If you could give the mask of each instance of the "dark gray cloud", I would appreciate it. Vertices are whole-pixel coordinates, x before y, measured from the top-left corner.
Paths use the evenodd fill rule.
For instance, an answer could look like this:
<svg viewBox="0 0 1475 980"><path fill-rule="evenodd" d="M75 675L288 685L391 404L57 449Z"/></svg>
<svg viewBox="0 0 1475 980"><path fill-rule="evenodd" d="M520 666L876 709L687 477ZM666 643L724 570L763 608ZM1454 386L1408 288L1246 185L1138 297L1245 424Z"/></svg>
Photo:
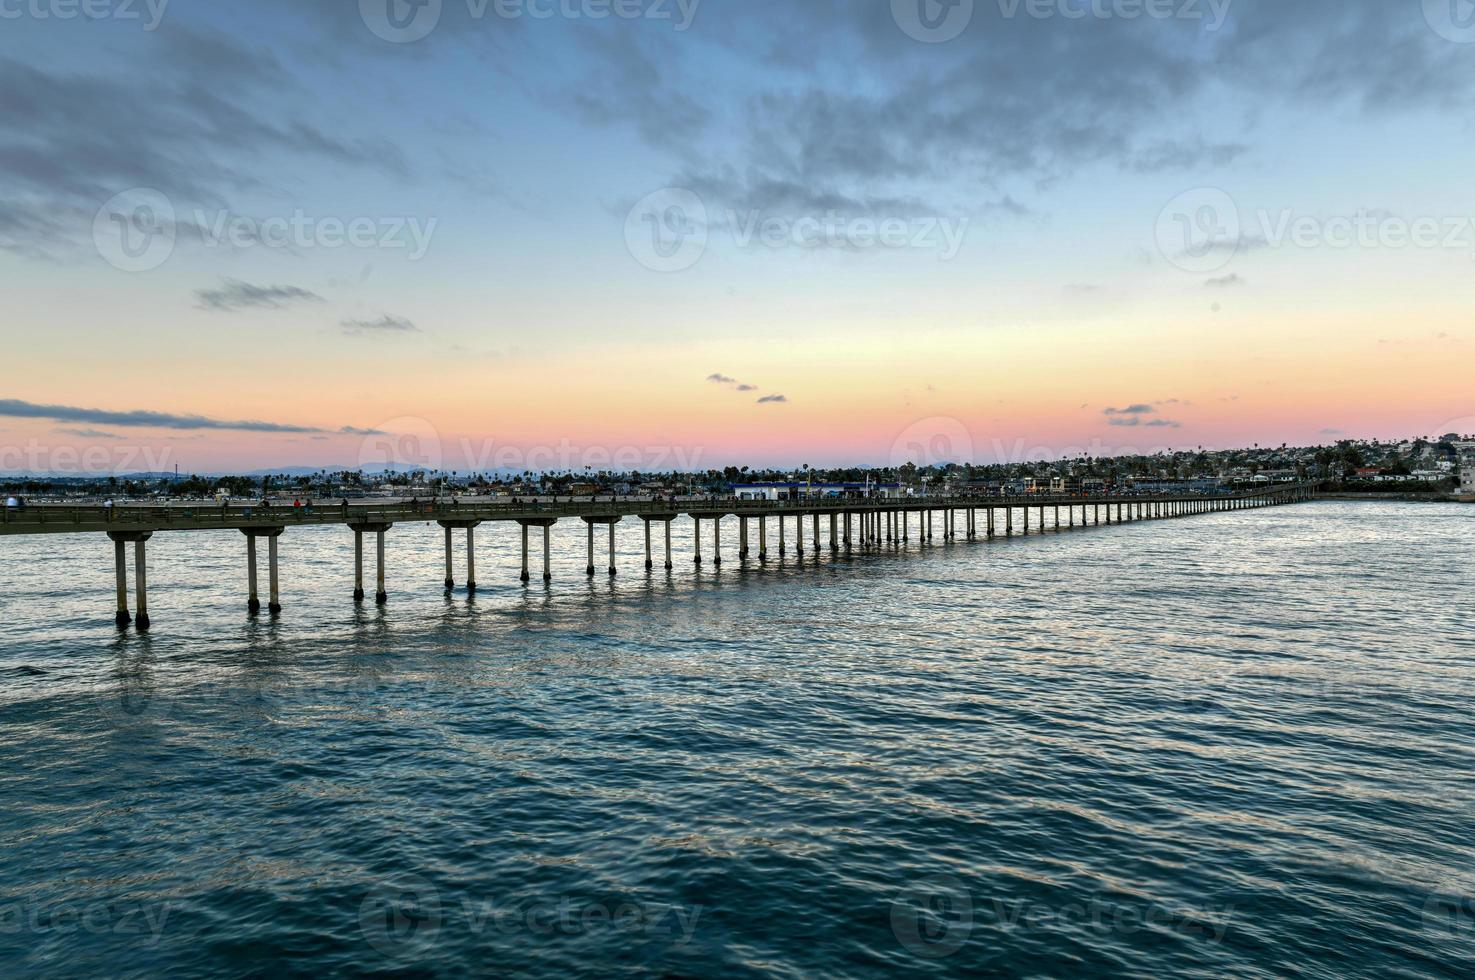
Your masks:
<svg viewBox="0 0 1475 980"><path fill-rule="evenodd" d="M401 181L411 176L408 161L400 148L377 135L356 135L340 124L334 133L297 112L311 103L310 92L266 45L242 45L220 33L194 29L175 18L147 38L149 71L135 72L108 67L106 57L98 57L96 69L66 70L37 59L24 63L16 50L0 62L0 183L7 188L7 200L0 208L0 249L36 256L87 240L95 212L117 193L142 186L163 192L183 214L186 206L222 208L236 192L275 185L281 178L271 162L294 157L325 159L342 166L371 169Z"/></svg>
<svg viewBox="0 0 1475 980"><path fill-rule="evenodd" d="M788 403L787 396L780 394L760 397L757 401L758 404L763 404Z"/></svg>
<svg viewBox="0 0 1475 980"><path fill-rule="evenodd" d="M1108 407L1103 410L1103 414L1109 416L1127 416L1153 414L1156 410L1151 404L1140 403L1121 408Z"/></svg>
<svg viewBox="0 0 1475 980"><path fill-rule="evenodd" d="M300 287L279 285L261 286L234 279L225 279L219 289L199 290L195 294L200 308L214 311L233 312L249 309L278 309L293 303L306 302L322 302L324 297Z"/></svg>
<svg viewBox="0 0 1475 980"><path fill-rule="evenodd" d="M352 336L394 333L409 333L420 332L418 327L411 321L405 318L386 314L376 319L344 319L339 323L344 334Z"/></svg>
<svg viewBox="0 0 1475 980"><path fill-rule="evenodd" d="M13 399L0 399L0 416L128 427L158 428L189 431L198 430L226 430L271 433L317 433L325 430L315 427L290 425L257 421L226 421L203 416L145 411L114 411L67 406L39 404Z"/></svg>
<svg viewBox="0 0 1475 980"><path fill-rule="evenodd" d="M59 428L57 432L82 438L101 440L114 440L123 439L121 435L91 428Z"/></svg>
<svg viewBox="0 0 1475 980"><path fill-rule="evenodd" d="M736 379L720 373L713 373L706 378L708 382L723 384L738 384Z"/></svg>
<svg viewBox="0 0 1475 980"><path fill-rule="evenodd" d="M1247 281L1243 277L1236 273L1232 273L1227 275L1208 279L1205 284L1207 287L1217 289L1236 287L1247 285Z"/></svg>

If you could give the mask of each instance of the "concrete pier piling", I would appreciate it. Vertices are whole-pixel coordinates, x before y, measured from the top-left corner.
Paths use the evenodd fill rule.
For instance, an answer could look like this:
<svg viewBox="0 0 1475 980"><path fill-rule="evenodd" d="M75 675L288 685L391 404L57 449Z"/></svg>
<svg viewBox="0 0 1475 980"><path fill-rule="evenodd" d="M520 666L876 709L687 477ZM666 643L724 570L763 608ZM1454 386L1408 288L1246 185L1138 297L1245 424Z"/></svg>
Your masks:
<svg viewBox="0 0 1475 980"><path fill-rule="evenodd" d="M386 569L386 528L380 527L376 532L376 547L377 559L376 582L376 605L383 606L387 604Z"/></svg>
<svg viewBox="0 0 1475 980"><path fill-rule="evenodd" d="M248 612L252 614L259 613L261 606L259 599L256 536L248 531L246 535L248 576Z"/></svg>
<svg viewBox="0 0 1475 980"><path fill-rule="evenodd" d="M365 596L363 570L363 531L355 528L354 532L355 564L355 584L353 598L356 603L362 602ZM254 598L254 558L252 562L253 596ZM254 545L249 544L248 538L248 546L254 556Z"/></svg>
<svg viewBox="0 0 1475 980"><path fill-rule="evenodd" d="M147 630L151 626L147 603L147 577L146 546L147 536L141 536L134 539L135 563L135 611L134 626L140 630Z"/></svg>
<svg viewBox="0 0 1475 980"><path fill-rule="evenodd" d="M116 593L117 605L115 620L117 626L122 627L128 625L132 620L129 609L127 587L127 565L125 540L114 537L115 553Z"/></svg>

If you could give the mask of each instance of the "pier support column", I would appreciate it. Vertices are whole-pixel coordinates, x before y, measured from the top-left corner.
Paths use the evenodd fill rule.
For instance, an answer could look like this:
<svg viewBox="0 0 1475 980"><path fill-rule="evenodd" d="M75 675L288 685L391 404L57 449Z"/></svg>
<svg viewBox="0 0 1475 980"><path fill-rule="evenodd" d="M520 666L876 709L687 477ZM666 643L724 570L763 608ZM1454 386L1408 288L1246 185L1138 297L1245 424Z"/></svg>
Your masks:
<svg viewBox="0 0 1475 980"><path fill-rule="evenodd" d="M931 541L933 537L933 511L929 507L925 512L925 529L923 533L924 540Z"/></svg>
<svg viewBox="0 0 1475 980"><path fill-rule="evenodd" d="M521 525L521 580L525 583L530 581L529 554L529 529L527 525Z"/></svg>
<svg viewBox="0 0 1475 980"><path fill-rule="evenodd" d="M353 596L355 602L362 602L364 597L363 558L363 531L355 529L354 533L355 563L355 586ZM248 536L248 553L251 557L250 563L252 567L252 594L254 599L254 544Z"/></svg>
<svg viewBox="0 0 1475 980"><path fill-rule="evenodd" d="M664 522L665 561L664 566L668 571L673 569L671 535L671 529L673 520L669 519Z"/></svg>
<svg viewBox="0 0 1475 980"><path fill-rule="evenodd" d="M147 630L151 625L147 605L146 542L149 536L145 535L136 538L134 542L135 558L135 627L140 630Z"/></svg>
<svg viewBox="0 0 1475 980"><path fill-rule="evenodd" d="M258 583L256 536L247 532L248 596L248 612L252 614L259 613L260 607Z"/></svg>
<svg viewBox="0 0 1475 980"><path fill-rule="evenodd" d="M609 541L608 539L609 563L608 574L612 577L617 576L615 528L617 521L610 521L608 528Z"/></svg>
<svg viewBox="0 0 1475 980"><path fill-rule="evenodd" d="M713 559L714 567L720 567L722 562L720 549L722 516L720 515L713 520L713 545L714 557Z"/></svg>
<svg viewBox="0 0 1475 980"><path fill-rule="evenodd" d="M786 556L786 541L785 520L781 513L778 517L779 554L781 558Z"/></svg>
<svg viewBox="0 0 1475 980"><path fill-rule="evenodd" d="M273 535L268 538L268 561L269 597L268 610L271 615L279 615L282 611L279 596L278 551L278 535Z"/></svg>
<svg viewBox="0 0 1475 980"><path fill-rule="evenodd" d="M759 550L759 555L760 561L766 561L768 557L767 545L766 522L766 517L760 516L758 520ZM783 523L780 517L780 525Z"/></svg>
<svg viewBox="0 0 1475 980"><path fill-rule="evenodd" d="M586 524L587 536L587 565L586 572L587 576L592 578L595 574L594 559L594 532L592 523Z"/></svg>
<svg viewBox="0 0 1475 980"><path fill-rule="evenodd" d="M838 518L836 514L832 513L829 515L830 533L830 549L832 553L838 551L838 525L837 527Z"/></svg>
<svg viewBox="0 0 1475 980"><path fill-rule="evenodd" d="M466 530L466 557L467 579L467 590L468 594L474 593L477 589L475 571L475 525L467 525Z"/></svg>
<svg viewBox="0 0 1475 980"><path fill-rule="evenodd" d="M644 522L645 567L648 571L653 569L654 565L653 561L651 523L648 518Z"/></svg>
<svg viewBox="0 0 1475 980"><path fill-rule="evenodd" d="M1023 536L1029 536L1030 530L1030 509L1028 504L1021 508L1022 512L1023 532Z"/></svg>
<svg viewBox="0 0 1475 980"><path fill-rule="evenodd" d="M543 580L547 583L551 582L553 577L551 571L551 525L544 525L543 530Z"/></svg>
<svg viewBox="0 0 1475 980"><path fill-rule="evenodd" d="M1008 505L1005 509L1006 533L1006 537L1012 538L1014 532L1013 527L1013 512L1014 508Z"/></svg>
<svg viewBox="0 0 1475 980"><path fill-rule="evenodd" d="M126 551L124 539L115 538L115 566L117 607L115 618L115 622L118 627L124 627L133 620L129 611L127 592Z"/></svg>
<svg viewBox="0 0 1475 980"><path fill-rule="evenodd" d="M445 570L444 587L448 592L454 589L452 528L444 525L444 554Z"/></svg>
<svg viewBox="0 0 1475 980"><path fill-rule="evenodd" d="M700 566L702 563L700 525L700 518L693 516L694 532L694 564Z"/></svg>
<svg viewBox="0 0 1475 980"><path fill-rule="evenodd" d="M748 518L745 516L739 516L739 559L745 561L749 557L748 536Z"/></svg>
<svg viewBox="0 0 1475 980"><path fill-rule="evenodd" d="M844 514L843 539L843 543L847 551L851 550L852 546L852 515L849 511Z"/></svg>
<svg viewBox="0 0 1475 980"><path fill-rule="evenodd" d="M380 527L376 533L376 605L383 606L387 604L386 572L386 550L385 541L386 529Z"/></svg>

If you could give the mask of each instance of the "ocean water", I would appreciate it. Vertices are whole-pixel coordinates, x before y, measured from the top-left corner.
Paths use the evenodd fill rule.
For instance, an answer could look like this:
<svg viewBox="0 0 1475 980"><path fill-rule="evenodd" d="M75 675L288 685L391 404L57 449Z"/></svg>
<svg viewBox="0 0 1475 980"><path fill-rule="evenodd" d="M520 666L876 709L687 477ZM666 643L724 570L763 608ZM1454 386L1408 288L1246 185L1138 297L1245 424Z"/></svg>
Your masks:
<svg viewBox="0 0 1475 980"><path fill-rule="evenodd" d="M909 546L738 563L730 523L723 568L692 568L690 524L676 525L676 570L645 573L639 525L620 528L620 576L585 580L582 530L558 527L554 584L519 584L514 530L483 526L478 539L478 595L444 594L440 529L403 525L390 532L389 607L352 605L352 536L340 529L292 529L282 540L283 615L247 617L243 537L228 533L158 534L149 545L151 633L113 628L112 545L100 538L0 538L0 977L458 975L822 977L949 976L1455 977L1475 974L1475 626L1475 507L1328 502L1000 540Z"/></svg>

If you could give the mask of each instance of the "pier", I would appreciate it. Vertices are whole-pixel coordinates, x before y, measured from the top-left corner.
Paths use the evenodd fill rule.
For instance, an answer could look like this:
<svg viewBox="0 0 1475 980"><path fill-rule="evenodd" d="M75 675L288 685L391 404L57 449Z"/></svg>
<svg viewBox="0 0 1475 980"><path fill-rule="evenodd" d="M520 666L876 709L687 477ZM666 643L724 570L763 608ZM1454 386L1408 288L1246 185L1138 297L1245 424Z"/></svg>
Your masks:
<svg viewBox="0 0 1475 980"><path fill-rule="evenodd" d="M247 612L260 613L258 542L265 541L267 572L267 612L278 616L283 610L278 569L279 543L293 527L339 525L354 533L353 601L365 602L365 535L372 536L375 565L374 600L380 606L388 604L386 536L397 523L438 523L444 531L445 589L455 588L454 554L458 537L464 544L467 593L476 592L475 533L483 524L515 529L521 540L521 582L531 582L531 531L541 530L541 578L551 583L551 528L561 521L582 521L586 527L586 576L596 577L597 537L607 537L607 576L617 576L616 530L626 519L643 524L645 570L673 568L672 524L684 515L692 520L692 563L722 566L722 521L738 518L737 560L769 560L770 524L776 527L778 556L803 555L807 538L815 554L832 554L919 541L985 540L1286 505L1315 498L1316 490L1311 484L1292 484L1219 495L978 497L836 497L781 500L742 500L721 498L541 499L513 500L480 498L425 501L317 501L306 506L273 504L65 505L44 504L4 509L0 535L106 534L114 548L117 626L149 629L146 545L155 534L234 529L245 537ZM129 609L128 546L133 550L133 605ZM703 530L710 531L710 552L703 554Z"/></svg>

